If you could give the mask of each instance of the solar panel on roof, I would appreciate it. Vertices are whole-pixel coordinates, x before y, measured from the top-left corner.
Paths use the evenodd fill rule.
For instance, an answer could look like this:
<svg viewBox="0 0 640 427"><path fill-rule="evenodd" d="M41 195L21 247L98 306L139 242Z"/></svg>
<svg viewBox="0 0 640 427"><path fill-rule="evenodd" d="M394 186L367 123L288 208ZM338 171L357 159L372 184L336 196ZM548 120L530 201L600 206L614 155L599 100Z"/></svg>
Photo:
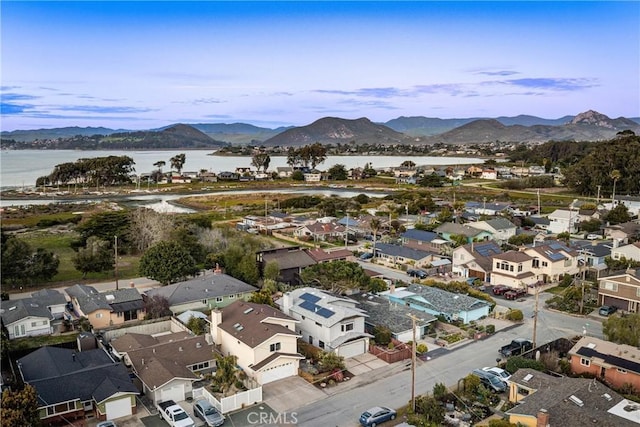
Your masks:
<svg viewBox="0 0 640 427"><path fill-rule="evenodd" d="M316 307L318 307L314 302L310 301L304 301L298 305L300 306L300 307L307 310L314 312L315 312Z"/></svg>
<svg viewBox="0 0 640 427"><path fill-rule="evenodd" d="M306 301L309 301L314 303L319 301L321 298L316 295L314 295L306 292L301 295L300 294L300 298Z"/></svg>
<svg viewBox="0 0 640 427"><path fill-rule="evenodd" d="M552 243L548 245L550 248L556 250L563 249L563 246L561 244L557 243Z"/></svg>
<svg viewBox="0 0 640 427"><path fill-rule="evenodd" d="M324 318L329 318L336 313L328 309L324 308L319 308L319 310L317 311L317 315L318 314Z"/></svg>
<svg viewBox="0 0 640 427"><path fill-rule="evenodd" d="M559 253L549 253L548 255L551 260L556 261L560 260L565 259L565 256L563 254Z"/></svg>

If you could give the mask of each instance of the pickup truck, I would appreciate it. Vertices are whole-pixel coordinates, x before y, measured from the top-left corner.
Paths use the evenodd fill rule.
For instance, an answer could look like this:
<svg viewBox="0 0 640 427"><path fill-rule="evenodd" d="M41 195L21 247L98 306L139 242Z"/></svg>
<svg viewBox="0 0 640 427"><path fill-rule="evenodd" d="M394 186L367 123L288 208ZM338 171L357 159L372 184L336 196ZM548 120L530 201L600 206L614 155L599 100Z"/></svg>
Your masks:
<svg viewBox="0 0 640 427"><path fill-rule="evenodd" d="M513 356L519 355L533 349L533 343L526 339L519 338L514 340L510 343L500 348L499 352L503 357L507 358Z"/></svg>
<svg viewBox="0 0 640 427"><path fill-rule="evenodd" d="M193 420L184 409L172 400L168 400L160 403L157 406L160 416L163 419L172 427L194 427L195 425Z"/></svg>
<svg viewBox="0 0 640 427"><path fill-rule="evenodd" d="M506 291L503 295L506 300L515 300L522 297L526 296L528 294L526 290L522 289L514 289Z"/></svg>

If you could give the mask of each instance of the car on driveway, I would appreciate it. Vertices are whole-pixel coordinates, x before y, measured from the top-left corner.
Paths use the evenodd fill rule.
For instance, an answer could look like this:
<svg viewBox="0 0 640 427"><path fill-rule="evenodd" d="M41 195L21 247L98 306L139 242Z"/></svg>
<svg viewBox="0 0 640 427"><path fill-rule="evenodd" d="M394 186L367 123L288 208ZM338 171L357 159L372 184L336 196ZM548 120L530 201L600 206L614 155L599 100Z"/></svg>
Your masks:
<svg viewBox="0 0 640 427"><path fill-rule="evenodd" d="M513 289L506 291L503 295L505 299L510 300L515 300L524 296L527 295L527 291L523 289Z"/></svg>
<svg viewBox="0 0 640 427"><path fill-rule="evenodd" d="M199 418L205 422L206 426L211 427L216 427L220 426L224 423L225 419L223 415L208 401L204 399L196 401L193 406L194 414Z"/></svg>
<svg viewBox="0 0 640 427"><path fill-rule="evenodd" d="M602 306L599 310L599 315L604 316L608 316L616 312L617 311L617 307L613 306Z"/></svg>
<svg viewBox="0 0 640 427"><path fill-rule="evenodd" d="M501 378L504 382L508 382L511 376L511 374L507 371L501 368L497 367L483 367L482 370L496 375Z"/></svg>
<svg viewBox="0 0 640 427"><path fill-rule="evenodd" d="M493 287L492 291L494 295L501 295L510 290L511 289L509 286L503 285L497 285Z"/></svg>
<svg viewBox="0 0 640 427"><path fill-rule="evenodd" d="M364 412L362 414L359 419L360 425L364 427L374 427L383 423L387 421L392 420L396 418L396 411L387 407L377 406L371 408Z"/></svg>
<svg viewBox="0 0 640 427"><path fill-rule="evenodd" d="M409 269L408 271L407 269L407 274L412 277L416 277L420 279L425 279L428 277L427 273L421 270L413 269Z"/></svg>
<svg viewBox="0 0 640 427"><path fill-rule="evenodd" d="M364 252L366 253L361 254L359 258L361 259L359 260L368 260L372 258L373 258L373 254L369 252Z"/></svg>

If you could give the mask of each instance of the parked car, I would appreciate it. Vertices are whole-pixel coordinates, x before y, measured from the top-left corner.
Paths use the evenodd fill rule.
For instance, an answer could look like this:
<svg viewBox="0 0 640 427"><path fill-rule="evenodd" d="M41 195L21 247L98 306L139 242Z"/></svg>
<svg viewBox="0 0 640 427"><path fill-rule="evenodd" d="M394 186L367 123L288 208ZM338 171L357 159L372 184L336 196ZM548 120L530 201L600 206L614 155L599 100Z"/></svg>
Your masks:
<svg viewBox="0 0 640 427"><path fill-rule="evenodd" d="M361 259L359 260L368 260L372 258L373 258L373 254L369 252L364 252L366 253L361 254L359 258Z"/></svg>
<svg viewBox="0 0 640 427"><path fill-rule="evenodd" d="M499 353L506 358L523 354L533 349L533 344L530 340L522 338L518 338L513 340L508 344L503 346L499 349Z"/></svg>
<svg viewBox="0 0 640 427"><path fill-rule="evenodd" d="M613 306L602 306L599 310L599 315L604 316L608 316L616 312L617 311L617 307Z"/></svg>
<svg viewBox="0 0 640 427"><path fill-rule="evenodd" d="M387 421L395 419L396 415L396 411L390 408L379 406L375 406L362 413L359 419L361 426L366 427L374 427L378 425Z"/></svg>
<svg viewBox="0 0 640 427"><path fill-rule="evenodd" d="M507 291L511 289L509 286L503 285L497 285L493 287L492 291L494 295L501 295L505 293Z"/></svg>
<svg viewBox="0 0 640 427"><path fill-rule="evenodd" d="M106 421L100 422L95 426L97 427L117 427L116 423L115 422L110 420L106 420Z"/></svg>
<svg viewBox="0 0 640 427"><path fill-rule="evenodd" d="M196 401L193 406L194 414L205 422L206 426L211 427L216 427L220 426L224 423L225 419L223 415L207 400L202 399Z"/></svg>
<svg viewBox="0 0 640 427"><path fill-rule="evenodd" d="M505 299L510 300L515 300L524 296L527 295L527 291L523 289L513 289L506 291L503 295Z"/></svg>
<svg viewBox="0 0 640 427"><path fill-rule="evenodd" d="M596 240L601 238L603 237L597 234L588 234L586 238L589 240Z"/></svg>
<svg viewBox="0 0 640 427"><path fill-rule="evenodd" d="M413 269L409 269L411 270L407 270L407 274L412 277L416 277L420 279L424 279L428 277L427 273L421 270Z"/></svg>
<svg viewBox="0 0 640 427"><path fill-rule="evenodd" d="M506 383L497 375L490 372L485 371L481 369L476 369L471 373L479 378L482 384L489 390L495 393L501 393L506 391L507 387Z"/></svg>
<svg viewBox="0 0 640 427"><path fill-rule="evenodd" d="M484 367L483 370L487 372L492 373L498 376L504 381L508 383L509 380L511 376L511 374L507 371L501 368L497 367Z"/></svg>

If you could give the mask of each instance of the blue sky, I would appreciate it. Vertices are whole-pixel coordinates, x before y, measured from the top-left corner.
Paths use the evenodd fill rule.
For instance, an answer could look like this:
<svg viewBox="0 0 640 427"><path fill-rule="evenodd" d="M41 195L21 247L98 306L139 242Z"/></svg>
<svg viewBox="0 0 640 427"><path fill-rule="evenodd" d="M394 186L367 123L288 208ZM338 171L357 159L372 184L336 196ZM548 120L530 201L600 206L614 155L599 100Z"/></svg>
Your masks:
<svg viewBox="0 0 640 427"><path fill-rule="evenodd" d="M513 116L524 113L552 119L593 109L612 117L640 117L640 2L312 2L296 1L282 2L65 2L1 1L1 130L30 129L69 126L100 126L129 129L149 129L175 123L251 123L259 126L304 125L326 116L354 119L362 116L381 123L403 115L447 118Z"/></svg>

